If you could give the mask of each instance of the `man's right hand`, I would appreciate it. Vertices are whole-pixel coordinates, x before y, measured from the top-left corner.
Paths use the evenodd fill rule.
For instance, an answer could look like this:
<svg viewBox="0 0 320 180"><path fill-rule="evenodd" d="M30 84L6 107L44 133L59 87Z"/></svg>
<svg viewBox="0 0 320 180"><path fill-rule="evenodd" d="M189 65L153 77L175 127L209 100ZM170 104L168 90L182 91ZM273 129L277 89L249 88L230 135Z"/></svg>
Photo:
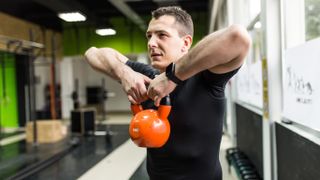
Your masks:
<svg viewBox="0 0 320 180"><path fill-rule="evenodd" d="M125 68L123 76L121 78L121 83L125 92L126 92L128 99L132 104L139 104L144 101L148 99L147 92L147 87L149 84L151 80L150 78L144 75L134 71L128 67L129 68Z"/></svg>
<svg viewBox="0 0 320 180"><path fill-rule="evenodd" d="M148 85L151 80L150 78L132 70L130 67L125 64L128 58L124 56L117 51L113 49L109 48L99 48L92 47L85 52L85 58L90 65L95 69L104 73L116 80L121 82L122 86L128 97L129 101L133 104L138 104L148 99L147 94L147 90L146 86Z"/></svg>

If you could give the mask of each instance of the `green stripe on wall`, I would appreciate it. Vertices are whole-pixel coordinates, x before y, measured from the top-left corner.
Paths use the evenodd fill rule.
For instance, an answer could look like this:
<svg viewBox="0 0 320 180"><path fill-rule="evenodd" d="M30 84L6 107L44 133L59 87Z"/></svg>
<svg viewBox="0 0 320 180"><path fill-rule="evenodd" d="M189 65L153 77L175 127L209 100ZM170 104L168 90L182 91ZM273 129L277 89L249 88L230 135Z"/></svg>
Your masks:
<svg viewBox="0 0 320 180"><path fill-rule="evenodd" d="M17 100L16 79L15 58L13 54L6 53L2 52L0 52L0 109L1 127L18 127L18 109ZM3 70L2 61L6 62L5 63L5 84L4 86L3 75ZM6 95L4 98L4 87L5 86Z"/></svg>

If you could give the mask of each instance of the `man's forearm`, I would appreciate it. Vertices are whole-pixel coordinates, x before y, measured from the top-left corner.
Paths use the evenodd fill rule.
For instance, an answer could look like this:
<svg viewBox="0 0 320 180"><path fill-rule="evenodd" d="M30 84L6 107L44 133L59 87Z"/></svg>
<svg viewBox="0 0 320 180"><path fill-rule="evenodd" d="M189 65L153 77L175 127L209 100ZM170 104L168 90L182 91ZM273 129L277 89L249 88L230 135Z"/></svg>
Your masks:
<svg viewBox="0 0 320 180"><path fill-rule="evenodd" d="M233 67L229 66L239 66L241 65L250 45L250 40L247 34L246 30L238 26L232 26L226 29L218 31L209 35L199 42L189 53L185 55L176 62L176 76L182 80L188 79L188 78L201 71L208 69L214 72L215 70L220 71L219 73L223 71L227 71ZM218 68L224 66L228 68Z"/></svg>
<svg viewBox="0 0 320 180"><path fill-rule="evenodd" d="M118 52L112 49L108 48L103 48L99 49L94 47L92 47L86 51L85 56L87 60L94 69L99 70L99 71L104 73L118 81L120 81L122 76L128 72L126 71L130 71L131 69L125 65L125 64L128 59L124 56L122 55Z"/></svg>

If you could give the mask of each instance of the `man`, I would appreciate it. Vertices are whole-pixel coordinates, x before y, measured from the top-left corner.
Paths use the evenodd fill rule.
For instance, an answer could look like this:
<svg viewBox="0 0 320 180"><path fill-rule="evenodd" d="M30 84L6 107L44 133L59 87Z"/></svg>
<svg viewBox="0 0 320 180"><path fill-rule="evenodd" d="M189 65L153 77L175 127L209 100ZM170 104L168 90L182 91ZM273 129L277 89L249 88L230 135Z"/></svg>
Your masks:
<svg viewBox="0 0 320 180"><path fill-rule="evenodd" d="M236 73L242 64L250 46L250 39L245 29L237 25L233 25L227 28L210 34L202 40L189 51L192 43L193 25L190 15L180 8L176 7L162 7L152 12L152 18L149 24L146 34L148 41L148 53L152 67L135 62L130 61L114 49L108 48L98 49L94 47L90 48L85 54L87 60L92 67L108 75L121 82L130 102L134 104L141 103L149 98L153 100L155 105L159 106L160 100L165 96L170 94L172 109L168 119L171 126L171 133L168 141L162 148L147 148L147 169L151 180L196 180L218 180L222 179L219 157L219 151L222 132L222 123L225 110L225 103L224 90L226 82Z"/></svg>

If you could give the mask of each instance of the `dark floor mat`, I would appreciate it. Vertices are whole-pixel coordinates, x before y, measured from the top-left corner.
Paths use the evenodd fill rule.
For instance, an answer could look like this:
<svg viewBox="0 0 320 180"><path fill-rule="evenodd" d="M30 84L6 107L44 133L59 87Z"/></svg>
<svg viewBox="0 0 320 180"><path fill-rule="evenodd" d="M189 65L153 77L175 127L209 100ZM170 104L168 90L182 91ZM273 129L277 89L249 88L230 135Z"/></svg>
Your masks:
<svg viewBox="0 0 320 180"><path fill-rule="evenodd" d="M112 136L86 136L80 138L80 144L61 158L39 172L32 175L24 179L33 179L31 180L40 179L76 179L115 149L129 138L128 131L128 125L110 125L107 129ZM68 139L55 144L41 145L37 148L31 147L33 146L22 141L5 146L0 149L0 179L5 179L13 175L27 167L33 164L48 158L64 150L69 142ZM101 127L98 128L102 130L107 128Z"/></svg>
<svg viewBox="0 0 320 180"><path fill-rule="evenodd" d="M131 177L130 180L149 180L149 178L146 168L146 160L144 160L143 163L142 163Z"/></svg>

